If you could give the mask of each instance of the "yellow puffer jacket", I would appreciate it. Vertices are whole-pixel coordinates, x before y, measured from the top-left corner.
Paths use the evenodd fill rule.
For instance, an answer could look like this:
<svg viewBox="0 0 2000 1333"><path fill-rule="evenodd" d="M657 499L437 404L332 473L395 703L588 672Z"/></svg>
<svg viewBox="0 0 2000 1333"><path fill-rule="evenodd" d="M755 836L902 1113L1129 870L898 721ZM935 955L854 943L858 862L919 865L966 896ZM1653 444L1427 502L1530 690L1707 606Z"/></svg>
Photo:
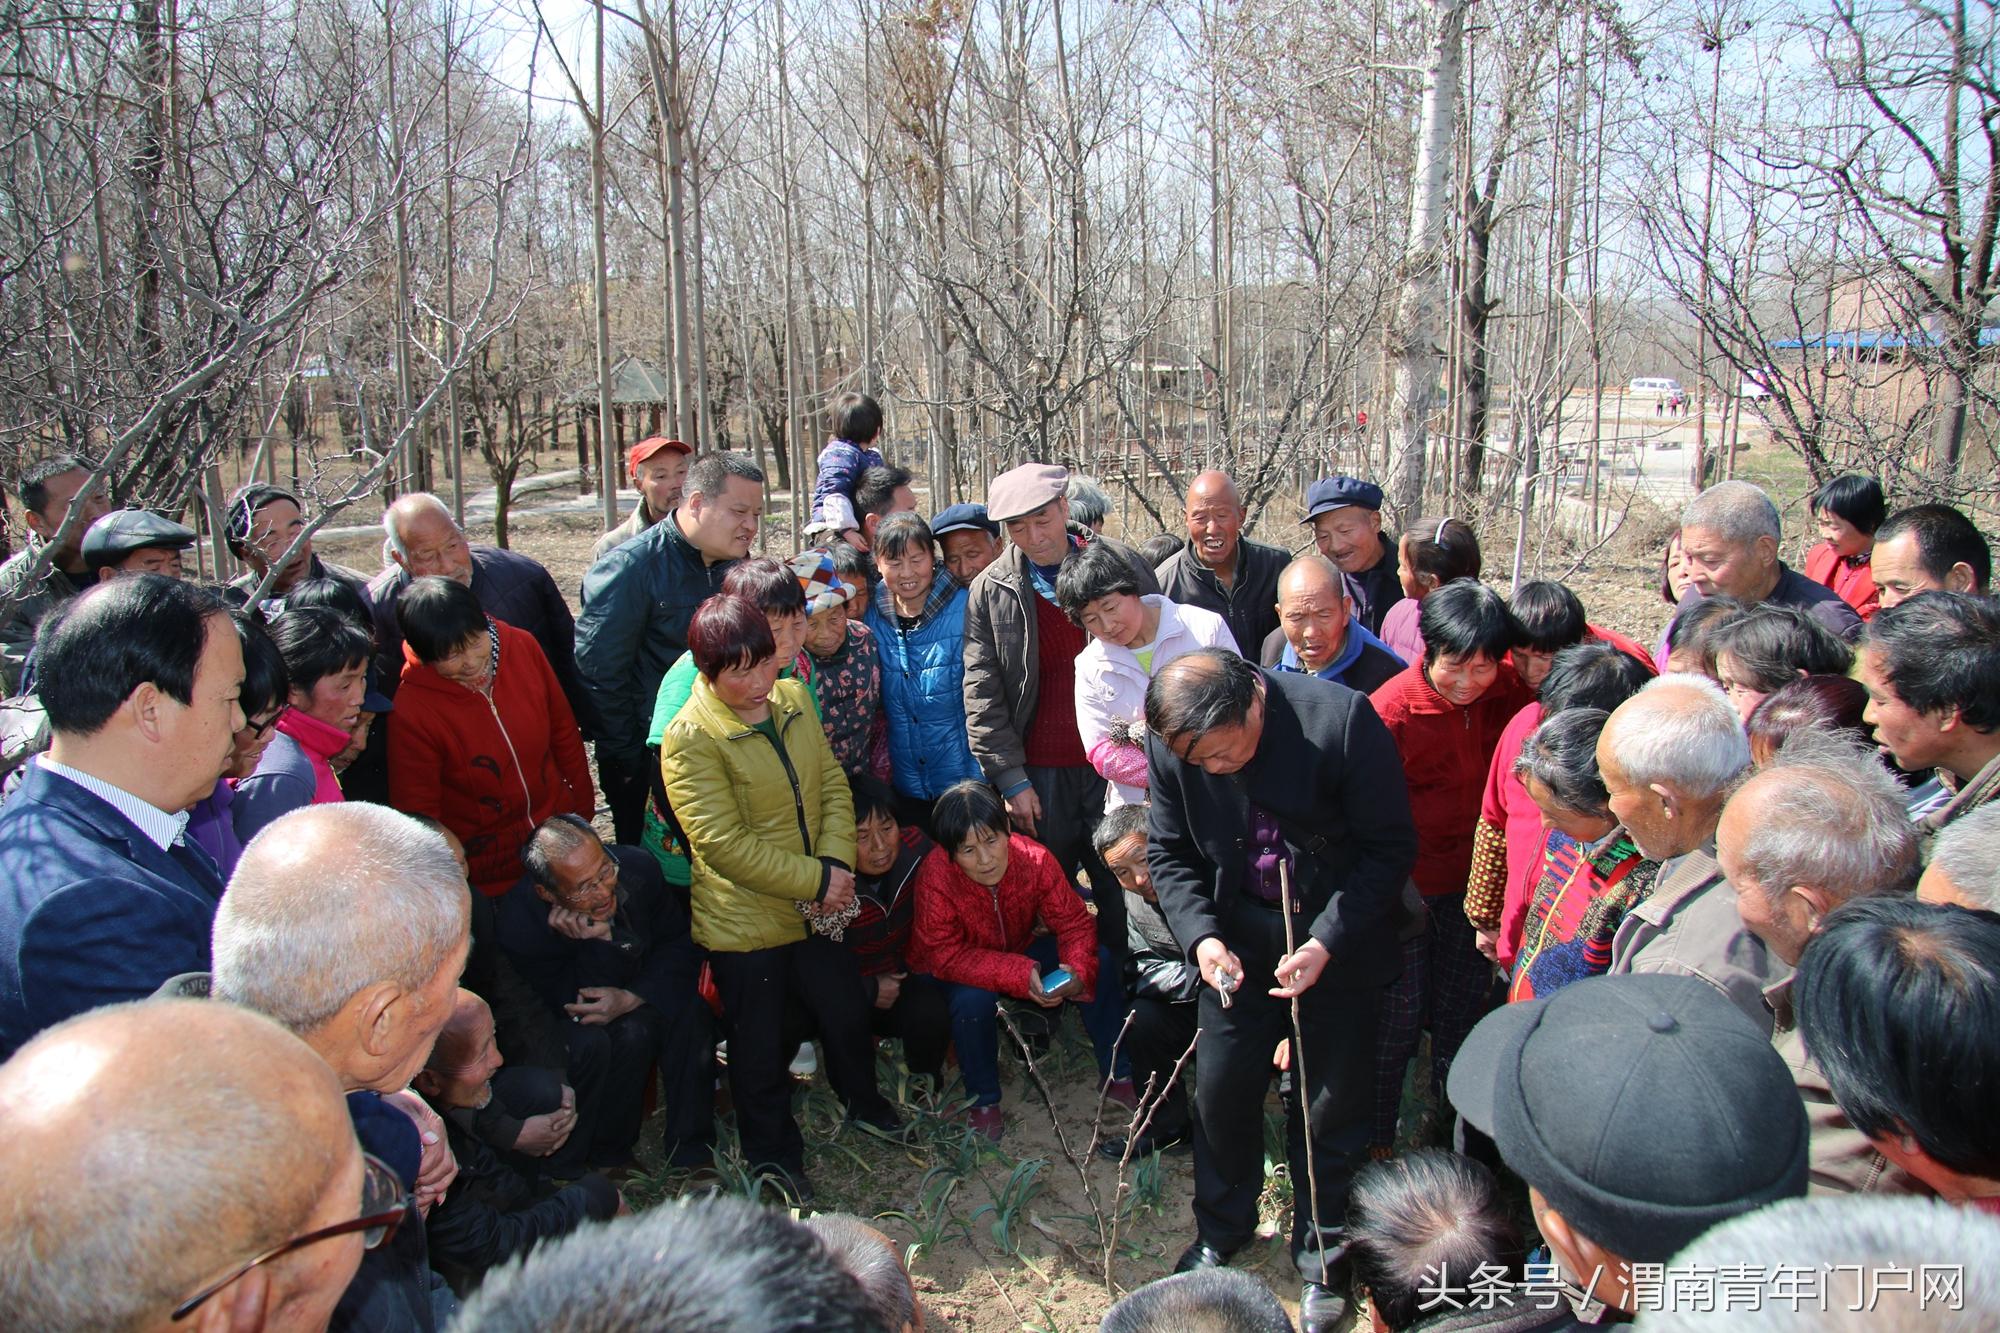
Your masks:
<svg viewBox="0 0 2000 1333"><path fill-rule="evenodd" d="M721 702L706 679L698 677L688 700L662 736L661 765L667 795L692 853L692 928L695 941L709 950L743 953L805 939L806 926L794 903L817 899L828 876L822 857L851 869L857 850L851 793L808 696L809 685L780 678L769 700L783 752Z"/></svg>

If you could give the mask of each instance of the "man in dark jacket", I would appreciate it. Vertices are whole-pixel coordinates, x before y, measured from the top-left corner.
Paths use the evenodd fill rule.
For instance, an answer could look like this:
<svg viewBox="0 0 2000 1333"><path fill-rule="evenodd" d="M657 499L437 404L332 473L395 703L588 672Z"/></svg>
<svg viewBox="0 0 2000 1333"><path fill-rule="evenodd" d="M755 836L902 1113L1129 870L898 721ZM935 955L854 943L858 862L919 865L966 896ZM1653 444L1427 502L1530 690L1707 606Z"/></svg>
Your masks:
<svg viewBox="0 0 2000 1333"><path fill-rule="evenodd" d="M649 789L647 726L662 677L686 649L686 630L696 607L719 590L729 567L747 555L757 533L763 502L764 473L744 454L712 452L697 459L688 470L680 506L672 514L596 562L584 576L574 658L591 706L578 715L592 718L603 798L612 811L617 841L636 847L642 841L645 804Z"/></svg>
<svg viewBox="0 0 2000 1333"><path fill-rule="evenodd" d="M605 1073L596 1087L577 1079L579 1132L590 1132L589 1163L612 1168L628 1166L641 1129L644 1089L656 1059L662 1076L665 1150L673 1165L695 1167L713 1161L713 1018L696 989L700 958L691 937L689 905L668 890L654 858L642 849L604 845L586 821L563 814L543 822L523 850L528 874L500 900L498 940L526 981L564 1024L574 1071L579 1061L591 1061Z"/></svg>
<svg viewBox="0 0 2000 1333"><path fill-rule="evenodd" d="M1396 973L1396 904L1415 860L1417 841L1396 747L1364 695L1304 675L1263 672L1234 654L1204 648L1173 661L1154 678L1148 692L1151 876L1173 934L1201 969L1200 1019L1204 1036L1196 1087L1196 1240L1179 1261L1180 1270L1219 1265L1253 1236L1262 1181L1261 1106L1272 1050L1293 1032L1286 1001L1299 999L1304 1047L1294 1046L1294 1084L1306 1087L1304 1117L1295 1092L1287 1116L1294 1196L1293 1253L1306 1282L1300 1315L1307 1330L1333 1329L1347 1317L1336 1266L1324 1260L1324 1233L1339 1226L1351 1179L1365 1153L1373 1085L1373 1026L1378 992ZM1313 1134L1317 1189L1310 1188L1304 1149L1306 1133ZM1287 896L1293 909L1291 932L1284 917Z"/></svg>
<svg viewBox="0 0 2000 1333"><path fill-rule="evenodd" d="M1368 694L1404 670L1407 664L1353 615L1352 583L1330 560L1314 551L1293 561L1278 578L1278 627L1263 643L1260 665L1280 671L1305 673Z"/></svg>
<svg viewBox="0 0 2000 1333"><path fill-rule="evenodd" d="M1358 478L1338 475L1316 481L1307 489L1305 525L1312 528L1319 552L1333 562L1352 582L1355 617L1373 633L1379 635L1387 611L1404 596L1399 577L1397 543L1382 530L1381 508L1385 498L1379 486Z"/></svg>
<svg viewBox="0 0 2000 1333"><path fill-rule="evenodd" d="M1177 1068L1194 1043L1198 1024L1196 998L1201 986L1200 973L1175 940L1153 890L1148 864L1148 807L1128 804L1108 810L1094 837L1096 850L1125 893L1128 950L1124 966L1125 992L1133 1003L1124 1045L1131 1062L1134 1089L1142 1099L1158 1099L1150 1124L1129 1156L1135 1158L1186 1143L1192 1134L1186 1090L1193 1077L1192 1064ZM1113 1161L1127 1158L1127 1137L1109 1138L1099 1151Z"/></svg>
<svg viewBox="0 0 2000 1333"><path fill-rule="evenodd" d="M188 808L210 793L231 759L234 732L245 723L236 701L244 671L239 639L221 603L190 584L149 573L96 585L55 611L37 634L41 697L53 734L50 750L32 761L20 786L0 814L0 1059L45 1028L90 1008L149 995L172 976L209 967L210 930L224 884L213 859L183 836Z"/></svg>
<svg viewBox="0 0 2000 1333"><path fill-rule="evenodd" d="M483 998L461 987L453 1009L413 1086L443 1118L459 1171L452 1188L426 1218L431 1258L461 1290L497 1263L524 1254L540 1242L567 1234L587 1220L605 1220L625 1210L618 1190L605 1176L593 1172L546 1196L533 1180L506 1165L470 1129L473 1114L493 1099L492 1079L504 1063L495 1038L493 1015Z"/></svg>
<svg viewBox="0 0 2000 1333"><path fill-rule="evenodd" d="M1089 841L1105 800L1105 781L1090 764L1075 718L1075 661L1089 640L1055 603L1054 583L1064 561L1086 540L1105 543L1131 566L1140 594L1158 593L1154 572L1134 550L1109 538L1069 531L1065 468L1030 463L995 478L989 489L987 513L1007 529L1010 547L972 582L966 607L964 688L968 737L973 755L1006 802L1015 828L1042 841L1073 881L1080 868L1102 892L1096 893L1099 944L1120 956L1125 944L1123 903Z"/></svg>
<svg viewBox="0 0 2000 1333"><path fill-rule="evenodd" d="M292 492L273 485L255 482L242 488L231 499L223 531L231 553L249 569L229 585L232 597L247 600L261 585L273 562L283 557L307 526L301 501ZM276 575L264 597L281 600L297 583L330 577L350 586L367 602L368 577L353 569L323 561L315 552L308 536Z"/></svg>
<svg viewBox="0 0 2000 1333"><path fill-rule="evenodd" d="M1198 474L1190 484L1184 503L1189 543L1155 570L1163 594L1180 605L1193 605L1213 612L1225 619L1237 644L1247 656L1277 628L1277 580L1290 561L1289 552L1240 537L1248 513L1228 473L1210 470Z"/></svg>

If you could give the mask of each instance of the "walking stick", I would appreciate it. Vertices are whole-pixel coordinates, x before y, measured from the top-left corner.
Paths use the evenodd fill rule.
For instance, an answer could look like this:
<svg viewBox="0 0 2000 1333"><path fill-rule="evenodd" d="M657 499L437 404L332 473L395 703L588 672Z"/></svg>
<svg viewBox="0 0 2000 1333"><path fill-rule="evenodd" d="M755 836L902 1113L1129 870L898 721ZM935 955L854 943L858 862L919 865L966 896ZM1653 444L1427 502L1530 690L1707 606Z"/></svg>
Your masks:
<svg viewBox="0 0 2000 1333"><path fill-rule="evenodd" d="M1310 1093L1304 1061L1300 998L1295 994L1290 997L1292 1040L1291 1060L1295 1091L1301 1114L1307 1171L1307 1189L1312 1222L1312 1234L1319 1267L1318 1283L1324 1285L1328 1276L1322 1231L1310 1111ZM1281 857L1278 864L1287 953L1288 957L1296 952L1293 912L1294 904L1288 862Z"/></svg>

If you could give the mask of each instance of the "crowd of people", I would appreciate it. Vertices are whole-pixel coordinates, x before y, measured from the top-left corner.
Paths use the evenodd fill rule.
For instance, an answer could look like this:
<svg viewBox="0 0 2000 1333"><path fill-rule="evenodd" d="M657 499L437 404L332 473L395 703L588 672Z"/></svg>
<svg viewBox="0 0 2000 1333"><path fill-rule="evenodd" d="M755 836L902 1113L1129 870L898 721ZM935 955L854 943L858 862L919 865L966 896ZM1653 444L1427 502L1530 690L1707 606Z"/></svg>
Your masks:
<svg viewBox="0 0 2000 1333"><path fill-rule="evenodd" d="M1359 1299L1376 1329L1551 1329L1640 1317L1680 1328L1725 1308L1674 1274L1734 1267L1737 1298L1810 1316L1857 1300L2000 1319L2000 914L2000 627L1985 537L1947 505L1890 509L1875 481L1842 476L1812 497L1822 542L1790 568L1778 508L1753 484L1723 481L1688 503L1661 570L1672 619L1652 649L1605 625L1561 582L1486 586L1475 528L1450 515L1385 530L1381 489L1344 475L1308 487L1300 553L1247 538L1248 506L1222 471L1191 479L1182 533L1134 546L1102 532L1111 506L1087 480L1038 462L996 476L983 500L920 513L909 473L883 460L880 407L857 393L837 405L802 550L754 556L767 483L750 458L652 438L628 453L641 502L594 552L576 613L535 560L472 542L434 496L405 495L384 512L384 569L372 577L320 559L299 497L256 483L231 500L224 535L246 572L226 587L182 578L191 529L142 511L99 512L51 549L90 471L74 457L36 464L18 485L37 544L0 574L9 701L0 872L0 1310L30 1329L921 1329L924 1312L895 1247L863 1222L705 1197L624 1217L642 1138L694 1188L713 1180L725 1115L744 1165L800 1210L816 1199L793 1097L797 1070L819 1070L857 1134L902 1143L916 1114L1005 1138L1004 1051L1043 1051L1071 1008L1091 1048L1108 1158L1192 1152L1192 1234L1171 1275L1118 1303L1104 1329L1293 1327L1270 1288L1230 1264L1260 1234L1267 1099L1280 1099L1300 1328L1347 1328ZM880 1043L894 1043L918 1090L899 1104L878 1083Z"/></svg>

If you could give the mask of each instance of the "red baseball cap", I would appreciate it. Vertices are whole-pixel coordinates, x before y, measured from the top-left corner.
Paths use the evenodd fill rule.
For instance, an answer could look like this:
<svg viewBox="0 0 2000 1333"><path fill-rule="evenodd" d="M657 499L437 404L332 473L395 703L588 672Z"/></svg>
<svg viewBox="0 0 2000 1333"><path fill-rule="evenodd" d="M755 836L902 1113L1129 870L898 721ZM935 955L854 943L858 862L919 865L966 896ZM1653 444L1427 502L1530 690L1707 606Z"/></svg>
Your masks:
<svg viewBox="0 0 2000 1333"><path fill-rule="evenodd" d="M636 467L663 449L670 449L685 455L691 455L694 451L692 446L681 440L656 435L636 443L628 449L626 457L628 470Z"/></svg>

